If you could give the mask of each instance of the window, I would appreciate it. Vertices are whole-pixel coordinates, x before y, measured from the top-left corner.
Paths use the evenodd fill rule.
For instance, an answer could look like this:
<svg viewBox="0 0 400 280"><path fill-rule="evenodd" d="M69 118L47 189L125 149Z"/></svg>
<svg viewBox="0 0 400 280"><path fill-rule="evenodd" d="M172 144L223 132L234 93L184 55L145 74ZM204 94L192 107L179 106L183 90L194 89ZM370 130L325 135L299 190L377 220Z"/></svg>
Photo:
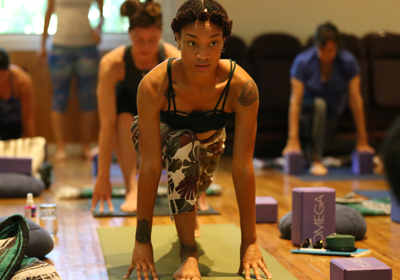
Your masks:
<svg viewBox="0 0 400 280"><path fill-rule="evenodd" d="M0 0L0 34L41 34L43 30L44 18L47 6L47 0ZM128 18L120 16L120 7L124 0L104 0L103 12L105 20L103 27L103 33L126 33L129 26ZM88 16L93 28L98 24L99 12L97 8L97 2L94 0L89 12ZM49 34L55 34L57 27L57 16L53 13L49 28Z"/></svg>

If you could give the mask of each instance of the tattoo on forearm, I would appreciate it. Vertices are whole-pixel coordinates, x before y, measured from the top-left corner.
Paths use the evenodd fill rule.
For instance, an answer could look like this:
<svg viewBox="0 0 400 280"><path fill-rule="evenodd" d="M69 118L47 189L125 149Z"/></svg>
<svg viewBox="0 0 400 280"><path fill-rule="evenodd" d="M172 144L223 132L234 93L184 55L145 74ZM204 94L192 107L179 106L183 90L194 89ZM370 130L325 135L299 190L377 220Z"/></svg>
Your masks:
<svg viewBox="0 0 400 280"><path fill-rule="evenodd" d="M253 80L250 80L246 82L242 90L238 99L240 103L243 107L245 107L249 106L259 99L258 90L257 86Z"/></svg>
<svg viewBox="0 0 400 280"><path fill-rule="evenodd" d="M185 254L188 253L197 253L198 249L197 251L197 247L196 245L192 246L188 245L181 245L181 252Z"/></svg>
<svg viewBox="0 0 400 280"><path fill-rule="evenodd" d="M138 221L137 225L136 236L136 240L140 243L148 243L150 240L151 235L150 224L148 220L143 219L143 220Z"/></svg>

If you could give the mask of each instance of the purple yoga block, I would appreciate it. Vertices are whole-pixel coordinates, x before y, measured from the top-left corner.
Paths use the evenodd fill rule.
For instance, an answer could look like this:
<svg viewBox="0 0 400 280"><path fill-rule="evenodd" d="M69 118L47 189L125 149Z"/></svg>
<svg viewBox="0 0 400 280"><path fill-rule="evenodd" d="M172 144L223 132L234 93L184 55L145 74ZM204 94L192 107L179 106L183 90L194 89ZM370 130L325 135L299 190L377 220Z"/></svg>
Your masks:
<svg viewBox="0 0 400 280"><path fill-rule="evenodd" d="M353 151L352 156L352 169L353 173L358 174L369 174L373 173L373 153L367 152L363 152Z"/></svg>
<svg viewBox="0 0 400 280"><path fill-rule="evenodd" d="M335 232L336 223L335 218L335 189L324 187L307 187L305 188L294 188L292 191L292 228L291 239L293 244L299 246L305 238L311 238L313 242L319 240L323 240L326 245L326 236L327 236Z"/></svg>
<svg viewBox="0 0 400 280"><path fill-rule="evenodd" d="M395 196L393 190L390 191L391 207L391 220L395 222L400 223L400 202Z"/></svg>
<svg viewBox="0 0 400 280"><path fill-rule="evenodd" d="M259 223L275 223L277 222L278 214L278 203L273 197L269 196L265 196L261 197L256 197L256 222Z"/></svg>
<svg viewBox="0 0 400 280"><path fill-rule="evenodd" d="M32 171L32 158L6 157L0 157L0 172L3 173L19 173L24 174L31 175Z"/></svg>
<svg viewBox="0 0 400 280"><path fill-rule="evenodd" d="M392 269L385 264L377 260L376 258L371 257L369 258L342 258L332 259L330 263L330 280L377 280L375 279L384 280L392 280Z"/></svg>
<svg viewBox="0 0 400 280"><path fill-rule="evenodd" d="M289 174L300 174L304 173L304 159L303 154L304 153L301 152L297 153L289 153L285 155L284 169L284 173Z"/></svg>

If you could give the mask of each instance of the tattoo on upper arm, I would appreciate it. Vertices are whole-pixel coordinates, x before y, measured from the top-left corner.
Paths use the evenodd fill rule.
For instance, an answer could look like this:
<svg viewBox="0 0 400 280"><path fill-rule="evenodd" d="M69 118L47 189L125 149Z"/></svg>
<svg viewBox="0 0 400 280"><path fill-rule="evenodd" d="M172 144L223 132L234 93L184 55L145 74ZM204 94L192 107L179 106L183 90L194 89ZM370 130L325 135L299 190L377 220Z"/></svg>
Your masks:
<svg viewBox="0 0 400 280"><path fill-rule="evenodd" d="M169 87L164 91L164 95L168 100L170 96L171 95ZM174 97L176 97L176 95L174 91L172 91L173 98Z"/></svg>
<svg viewBox="0 0 400 280"><path fill-rule="evenodd" d="M248 80L243 87L239 97L238 99L240 103L243 107L245 107L249 106L259 99L258 90L257 86L253 80Z"/></svg>
<svg viewBox="0 0 400 280"><path fill-rule="evenodd" d="M145 219L138 221L137 225L136 236L136 240L140 243L148 243L150 240L151 235L150 222Z"/></svg>

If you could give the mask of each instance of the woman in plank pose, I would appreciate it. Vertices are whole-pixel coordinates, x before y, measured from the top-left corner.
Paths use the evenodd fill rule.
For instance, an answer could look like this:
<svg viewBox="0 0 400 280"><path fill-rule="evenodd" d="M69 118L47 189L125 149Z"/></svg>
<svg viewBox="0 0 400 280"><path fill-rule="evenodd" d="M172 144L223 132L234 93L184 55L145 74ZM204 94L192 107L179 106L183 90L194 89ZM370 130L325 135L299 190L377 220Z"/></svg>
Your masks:
<svg viewBox="0 0 400 280"><path fill-rule="evenodd" d="M257 128L258 92L256 84L246 72L234 62L220 59L225 39L230 35L232 23L223 7L216 0L188 0L182 4L172 22L172 28L183 58L168 60L155 68L141 81L138 91L138 115L132 124L132 137L133 143L141 155L142 160L139 172L137 222L136 240L131 263L126 278L136 269L138 279L149 279L150 273L154 279L158 279L154 265L151 235L153 212L162 167L168 168L168 196L171 216L175 221L180 243L180 253L181 265L173 275L173 279L200 279L198 255L195 239L196 215L197 208L196 200L211 183L212 176L224 147L225 132L224 126L235 113L235 131L232 173L240 215L242 237L240 248L240 260L239 275L244 271L246 279L250 279L250 270L253 269L257 279L261 279L258 267L270 278L270 276L258 245L255 227L255 180L252 159Z"/></svg>

